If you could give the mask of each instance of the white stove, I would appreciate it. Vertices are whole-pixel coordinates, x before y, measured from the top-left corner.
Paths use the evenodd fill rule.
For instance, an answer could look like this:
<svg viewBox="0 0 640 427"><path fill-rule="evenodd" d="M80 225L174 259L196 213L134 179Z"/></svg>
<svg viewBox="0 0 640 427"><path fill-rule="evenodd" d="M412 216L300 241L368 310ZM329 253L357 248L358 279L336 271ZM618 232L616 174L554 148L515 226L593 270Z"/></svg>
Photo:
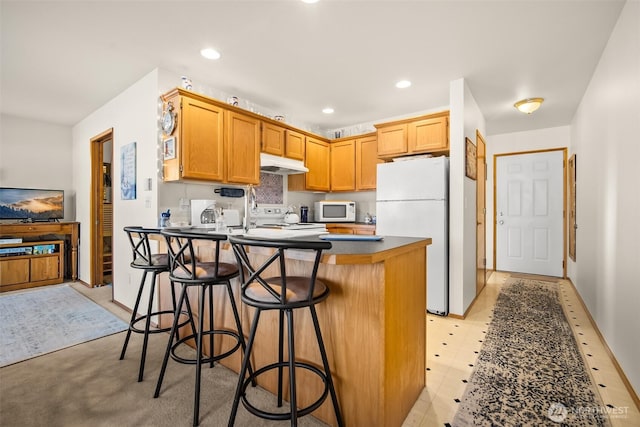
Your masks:
<svg viewBox="0 0 640 427"><path fill-rule="evenodd" d="M284 218L287 208L285 207L260 207L252 213L251 218L255 221L256 227L249 229L247 234L259 236L279 238L297 237L302 236L324 234L328 232L325 225L320 223L285 223Z"/></svg>

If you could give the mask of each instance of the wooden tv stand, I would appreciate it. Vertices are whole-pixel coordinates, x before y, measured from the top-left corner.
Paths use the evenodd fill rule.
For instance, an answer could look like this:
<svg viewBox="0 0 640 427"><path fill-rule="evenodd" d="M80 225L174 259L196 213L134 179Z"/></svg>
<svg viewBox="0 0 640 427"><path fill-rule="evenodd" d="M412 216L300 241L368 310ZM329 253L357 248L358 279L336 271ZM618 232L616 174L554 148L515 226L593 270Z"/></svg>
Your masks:
<svg viewBox="0 0 640 427"><path fill-rule="evenodd" d="M3 254L0 258L0 292L10 291L14 290L61 283L64 281L64 250L65 242L61 240L46 241L39 240L20 243L0 244L0 249L18 252Z"/></svg>
<svg viewBox="0 0 640 427"><path fill-rule="evenodd" d="M23 238L23 241L56 240L50 236L65 236L65 252L70 260L70 263L66 263L64 276L74 281L78 279L78 258L79 232L79 222L36 222L32 223L0 223L0 238Z"/></svg>

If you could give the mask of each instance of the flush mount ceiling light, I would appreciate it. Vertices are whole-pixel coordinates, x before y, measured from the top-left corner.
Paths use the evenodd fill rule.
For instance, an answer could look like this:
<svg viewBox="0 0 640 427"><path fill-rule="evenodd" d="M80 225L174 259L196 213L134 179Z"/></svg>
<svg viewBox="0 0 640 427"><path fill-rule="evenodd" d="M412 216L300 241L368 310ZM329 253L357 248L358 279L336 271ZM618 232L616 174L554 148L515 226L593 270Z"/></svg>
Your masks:
<svg viewBox="0 0 640 427"><path fill-rule="evenodd" d="M327 108L323 108L322 112L325 114L330 114L334 113L334 109L330 107L325 107Z"/></svg>
<svg viewBox="0 0 640 427"><path fill-rule="evenodd" d="M529 98L521 100L515 103L513 106L523 113L530 114L537 110L541 105L544 100L543 98Z"/></svg>
<svg viewBox="0 0 640 427"><path fill-rule="evenodd" d="M408 80L400 80L394 85L398 88L402 89L410 87L412 83Z"/></svg>
<svg viewBox="0 0 640 427"><path fill-rule="evenodd" d="M200 51L201 55L206 58L209 59L214 60L219 59L221 55L220 54L219 52L212 48L205 48Z"/></svg>

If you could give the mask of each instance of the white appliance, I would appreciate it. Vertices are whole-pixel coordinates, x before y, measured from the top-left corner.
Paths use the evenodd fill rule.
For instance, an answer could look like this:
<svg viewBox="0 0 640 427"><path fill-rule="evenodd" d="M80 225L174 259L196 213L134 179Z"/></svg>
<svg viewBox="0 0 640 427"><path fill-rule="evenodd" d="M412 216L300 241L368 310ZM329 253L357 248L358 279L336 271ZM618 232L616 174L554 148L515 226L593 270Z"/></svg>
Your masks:
<svg viewBox="0 0 640 427"><path fill-rule="evenodd" d="M449 158L444 157L424 158L379 164L377 168L376 213L377 217L376 234L381 235L412 237L430 237L433 243L427 247L427 312L446 316L449 310L448 299L449 294L448 259L448 199L449 177Z"/></svg>
<svg viewBox="0 0 640 427"><path fill-rule="evenodd" d="M310 170L305 166L303 161L271 155L266 153L260 153L260 159L261 171L277 174L294 174L305 173Z"/></svg>
<svg viewBox="0 0 640 427"><path fill-rule="evenodd" d="M190 201L191 207L191 225L195 227L215 227L215 213L216 201L207 199L193 199Z"/></svg>
<svg viewBox="0 0 640 427"><path fill-rule="evenodd" d="M328 200L325 200L314 203L314 220L318 222L355 222L356 218L356 204L352 201Z"/></svg>
<svg viewBox="0 0 640 427"><path fill-rule="evenodd" d="M274 238L284 238L299 237L323 234L328 234L325 224L315 223L289 223L285 222L285 214L289 209L285 207L261 207L256 208L255 215L256 227L248 229L247 234L261 237Z"/></svg>

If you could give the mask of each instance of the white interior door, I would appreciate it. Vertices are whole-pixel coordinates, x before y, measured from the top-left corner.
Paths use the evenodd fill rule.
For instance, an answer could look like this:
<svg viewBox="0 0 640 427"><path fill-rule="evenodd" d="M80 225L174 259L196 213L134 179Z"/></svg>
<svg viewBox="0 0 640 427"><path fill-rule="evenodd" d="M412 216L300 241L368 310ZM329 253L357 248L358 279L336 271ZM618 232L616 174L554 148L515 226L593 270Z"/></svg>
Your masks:
<svg viewBox="0 0 640 427"><path fill-rule="evenodd" d="M555 276L563 276L563 200L564 196L563 175L563 150L504 156L496 157L496 270Z"/></svg>

